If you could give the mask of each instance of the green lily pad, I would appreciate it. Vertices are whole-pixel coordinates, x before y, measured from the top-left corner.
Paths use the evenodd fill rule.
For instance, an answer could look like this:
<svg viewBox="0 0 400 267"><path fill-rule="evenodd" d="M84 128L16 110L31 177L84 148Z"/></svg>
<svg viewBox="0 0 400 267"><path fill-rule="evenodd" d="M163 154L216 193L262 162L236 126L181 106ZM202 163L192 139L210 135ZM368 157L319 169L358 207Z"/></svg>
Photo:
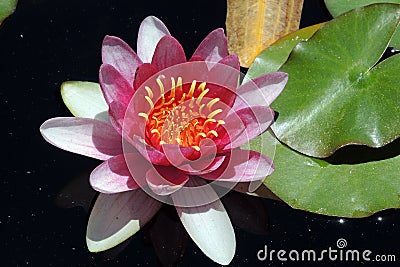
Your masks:
<svg viewBox="0 0 400 267"><path fill-rule="evenodd" d="M16 7L18 1L16 0L1 0L0 3L0 25L3 21L3 20L13 13Z"/></svg>
<svg viewBox="0 0 400 267"><path fill-rule="evenodd" d="M270 106L280 114L272 127L278 139L303 154L316 157L326 157L332 154L339 148L348 144L363 144L373 147L380 147L391 142L400 136L400 74L400 54L391 57L377 64L400 20L400 5L390 4L375 4L346 13L327 23L306 42L299 43L292 52L287 62L279 70L289 74L289 81L282 93L275 102Z"/></svg>
<svg viewBox="0 0 400 267"><path fill-rule="evenodd" d="M243 82L244 83L262 75L268 73L277 71L284 63L289 57L290 53L297 44L301 42L309 39L324 23L314 25L296 31L278 40L263 51L259 54L253 63L248 70Z"/></svg>
<svg viewBox="0 0 400 267"><path fill-rule="evenodd" d="M285 202L294 208L326 215L348 217L365 217L384 209L400 207L400 156L383 160L357 164L346 164L334 165L322 160L302 155L282 144L267 131L261 136L251 141L251 148L260 148L260 141L276 143L276 150L274 160L275 172L264 180L264 184L274 193ZM269 151L258 151L267 155Z"/></svg>
<svg viewBox="0 0 400 267"><path fill-rule="evenodd" d="M376 3L391 3L400 4L400 0L325 0L325 3L329 11L332 15L332 16L336 17L355 8L365 6ZM390 42L390 46L398 48L400 48L400 29L398 29L395 33L391 41Z"/></svg>

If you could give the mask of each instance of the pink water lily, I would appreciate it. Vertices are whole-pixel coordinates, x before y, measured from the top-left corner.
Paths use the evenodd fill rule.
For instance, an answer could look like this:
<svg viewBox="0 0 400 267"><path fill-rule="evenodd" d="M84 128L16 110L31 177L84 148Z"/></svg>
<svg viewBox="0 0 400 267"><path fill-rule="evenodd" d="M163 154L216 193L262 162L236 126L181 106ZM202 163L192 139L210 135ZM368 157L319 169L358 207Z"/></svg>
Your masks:
<svg viewBox="0 0 400 267"><path fill-rule="evenodd" d="M62 149L105 161L90 174L90 182L93 188L101 193L94 206L89 220L87 232L87 243L89 250L96 252L111 248L135 234L161 208L161 203L147 193L163 196L170 195L182 222L192 239L208 257L220 264L229 264L235 253L235 236L228 216L216 193L206 180L231 183L259 181L273 172L273 163L269 158L257 152L239 148L266 130L272 122L274 113L268 106L280 93L287 82L286 73L273 73L262 76L237 88L239 65L237 56L228 54L226 37L222 29L213 30L201 43L188 61L180 42L171 36L163 23L155 17L147 17L141 24L137 40L137 54L123 41L117 37L105 36L102 48L102 64L99 74L100 88L96 83L78 82L66 82L62 88L63 101L76 117L68 118L54 118L47 121L40 128L43 137L50 143ZM195 195L181 188L196 188Z"/></svg>

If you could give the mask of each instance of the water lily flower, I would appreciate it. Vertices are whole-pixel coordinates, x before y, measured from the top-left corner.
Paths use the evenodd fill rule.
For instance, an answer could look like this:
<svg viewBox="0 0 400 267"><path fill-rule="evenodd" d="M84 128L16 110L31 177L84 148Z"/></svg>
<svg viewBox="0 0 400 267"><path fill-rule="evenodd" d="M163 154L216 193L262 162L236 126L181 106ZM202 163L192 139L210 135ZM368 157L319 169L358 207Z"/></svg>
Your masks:
<svg viewBox="0 0 400 267"><path fill-rule="evenodd" d="M266 130L273 121L274 113L268 106L280 93L287 82L286 73L273 73L262 76L238 87L239 63L237 56L228 54L226 37L222 29L213 30L200 44L191 58L187 60L183 48L160 20L154 17L147 17L141 24L137 40L137 54L123 41L117 37L105 36L102 48L102 65L99 72L100 89L96 83L78 82L67 82L62 85L63 101L76 117L69 118L61 117L47 120L40 128L43 137L50 143L62 149L104 161L90 174L90 182L93 188L100 192L90 216L87 231L87 244L90 251L97 252L116 246L137 232L160 209L162 202L171 199L185 228L193 240L206 255L216 262L225 265L230 263L235 253L236 242L232 225L218 194L206 181L217 181L231 184L261 180L273 172L272 160L257 152L239 148Z"/></svg>

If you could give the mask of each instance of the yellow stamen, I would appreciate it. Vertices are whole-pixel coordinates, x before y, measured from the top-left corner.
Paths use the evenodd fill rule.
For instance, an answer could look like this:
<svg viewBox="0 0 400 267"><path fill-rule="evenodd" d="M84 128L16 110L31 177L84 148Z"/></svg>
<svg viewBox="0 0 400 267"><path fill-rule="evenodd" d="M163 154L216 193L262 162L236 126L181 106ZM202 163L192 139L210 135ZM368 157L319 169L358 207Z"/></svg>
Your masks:
<svg viewBox="0 0 400 267"><path fill-rule="evenodd" d="M197 140L201 137L206 138L206 134L202 132L201 132L197 134L195 138Z"/></svg>
<svg viewBox="0 0 400 267"><path fill-rule="evenodd" d="M211 135L211 134L215 136L216 137L218 137L218 133L214 130L210 130L207 134L207 136Z"/></svg>
<svg viewBox="0 0 400 267"><path fill-rule="evenodd" d="M199 109L199 114L202 115L203 115L203 111L202 113L204 106L205 108L205 104L202 104Z"/></svg>
<svg viewBox="0 0 400 267"><path fill-rule="evenodd" d="M140 116L146 119L147 121L148 119L148 115L145 113L138 113L138 116Z"/></svg>
<svg viewBox="0 0 400 267"><path fill-rule="evenodd" d="M152 100L151 100L149 96L145 96L145 98L148 102L150 105L151 109L155 108L154 107L154 104Z"/></svg>
<svg viewBox="0 0 400 267"><path fill-rule="evenodd" d="M169 101L164 104L165 105L169 105L175 101L175 99L173 96Z"/></svg>
<svg viewBox="0 0 400 267"><path fill-rule="evenodd" d="M202 82L198 87L198 89L202 91L203 92L205 88L206 84L206 82Z"/></svg>
<svg viewBox="0 0 400 267"><path fill-rule="evenodd" d="M160 131L159 133L158 129L152 129L151 132L152 134L157 133L159 135L160 135Z"/></svg>
<svg viewBox="0 0 400 267"><path fill-rule="evenodd" d="M182 78L180 77L178 77L177 82L177 89L178 87L181 91L182 87Z"/></svg>
<svg viewBox="0 0 400 267"><path fill-rule="evenodd" d="M147 92L149 97L152 98L153 98L153 93L150 87L146 86L145 85L145 89Z"/></svg>
<svg viewBox="0 0 400 267"><path fill-rule="evenodd" d="M195 98L193 97L192 97L189 104L189 107L192 108L194 107L193 103L194 103Z"/></svg>
<svg viewBox="0 0 400 267"><path fill-rule="evenodd" d="M161 96L164 97L164 86L161 80L159 79L160 78L156 79L157 84L159 85Z"/></svg>
<svg viewBox="0 0 400 267"><path fill-rule="evenodd" d="M200 147L198 146L192 146L196 151L200 151Z"/></svg>
<svg viewBox="0 0 400 267"><path fill-rule="evenodd" d="M188 98L191 98L193 95L195 88L196 84L196 80L193 80L191 84L191 86L188 94Z"/></svg>
<svg viewBox="0 0 400 267"><path fill-rule="evenodd" d="M202 92L198 97L196 101L196 104L199 105L202 99L209 91L209 89L205 89L207 90L203 90Z"/></svg>
<svg viewBox="0 0 400 267"><path fill-rule="evenodd" d="M175 88L176 86L174 77L171 77L171 84L172 82L170 96L172 98L176 97L175 96L175 92L176 88Z"/></svg>
<svg viewBox="0 0 400 267"><path fill-rule="evenodd" d="M152 117L154 123L154 127L157 128L158 128L158 122L159 124L157 117L153 116Z"/></svg>
<svg viewBox="0 0 400 267"><path fill-rule="evenodd" d="M182 97L179 102L182 103L184 101L186 97L186 93L183 93Z"/></svg>
<svg viewBox="0 0 400 267"><path fill-rule="evenodd" d="M206 117L211 118L212 118L216 115L222 112L222 109L218 109L212 112Z"/></svg>
<svg viewBox="0 0 400 267"><path fill-rule="evenodd" d="M208 109L211 110L212 106L217 103L220 99L218 98L214 98L216 99L212 99L207 105Z"/></svg>
<svg viewBox="0 0 400 267"><path fill-rule="evenodd" d="M205 119L204 125L208 124L209 123L214 123L217 121L214 119L210 118L206 120Z"/></svg>
<svg viewBox="0 0 400 267"><path fill-rule="evenodd" d="M217 126L215 127L221 126L219 125L224 125L225 123L225 121L223 120L218 120Z"/></svg>

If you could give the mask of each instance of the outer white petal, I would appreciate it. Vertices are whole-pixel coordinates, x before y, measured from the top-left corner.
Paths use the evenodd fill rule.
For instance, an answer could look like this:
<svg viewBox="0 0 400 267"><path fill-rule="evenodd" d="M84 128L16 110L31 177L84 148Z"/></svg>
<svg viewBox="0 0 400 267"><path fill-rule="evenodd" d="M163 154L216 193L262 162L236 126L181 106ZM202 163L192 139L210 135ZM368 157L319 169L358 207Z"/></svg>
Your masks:
<svg viewBox="0 0 400 267"><path fill-rule="evenodd" d="M157 44L162 37L166 35L170 35L169 31L162 21L157 18L153 16L149 16L144 19L141 24L139 29L137 43L137 53L140 59L145 63L150 63L152 59Z"/></svg>
<svg viewBox="0 0 400 267"><path fill-rule="evenodd" d="M67 107L73 115L77 117L88 118L96 119L108 122L108 106L103 96L99 83L80 81L66 81L61 86L61 95L64 102Z"/></svg>
<svg viewBox="0 0 400 267"><path fill-rule="evenodd" d="M234 257L236 246L235 234L230 220L222 203L218 198L214 190L202 180L192 177L186 185L191 186L196 186L196 191L186 190L180 190L172 194L174 203L179 203L184 205L175 207L185 228L193 240L204 253L208 257L219 264L228 265ZM207 203L207 199L210 199L214 202L200 206L196 206L197 203Z"/></svg>
<svg viewBox="0 0 400 267"><path fill-rule="evenodd" d="M60 117L47 120L40 127L40 132L46 141L55 146L67 151L102 160L106 160L112 157L123 153L122 146L121 137L110 124L100 121L86 118L68 117Z"/></svg>
<svg viewBox="0 0 400 267"><path fill-rule="evenodd" d="M111 248L121 243L139 231L141 227L151 219L161 206L161 203L150 197L139 189L122 193L112 194L100 194L94 206L90 216L87 228L86 240L89 251L94 252L100 252Z"/></svg>

